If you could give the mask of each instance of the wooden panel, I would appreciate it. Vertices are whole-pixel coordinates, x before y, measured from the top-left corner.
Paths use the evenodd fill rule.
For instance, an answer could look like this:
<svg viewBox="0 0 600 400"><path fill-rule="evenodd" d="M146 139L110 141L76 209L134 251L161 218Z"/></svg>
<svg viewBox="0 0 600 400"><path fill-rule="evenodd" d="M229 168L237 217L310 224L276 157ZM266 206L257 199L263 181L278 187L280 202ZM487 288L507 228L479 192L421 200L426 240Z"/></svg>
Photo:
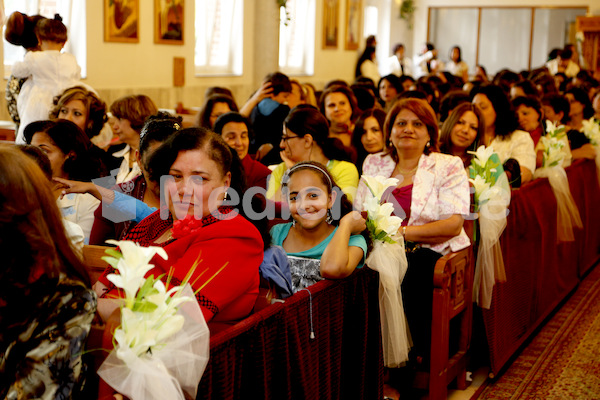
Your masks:
<svg viewBox="0 0 600 400"><path fill-rule="evenodd" d="M173 85L176 87L183 87L185 83L185 58L181 57L174 57L173 62Z"/></svg>
<svg viewBox="0 0 600 400"><path fill-rule="evenodd" d="M4 128L0 128L0 141L5 141L14 142L15 140L15 130L13 129Z"/></svg>
<svg viewBox="0 0 600 400"><path fill-rule="evenodd" d="M584 40L582 44L582 54L588 66L594 71L594 75L597 79L600 75L600 17L577 17L576 20L577 31L583 32L584 36Z"/></svg>

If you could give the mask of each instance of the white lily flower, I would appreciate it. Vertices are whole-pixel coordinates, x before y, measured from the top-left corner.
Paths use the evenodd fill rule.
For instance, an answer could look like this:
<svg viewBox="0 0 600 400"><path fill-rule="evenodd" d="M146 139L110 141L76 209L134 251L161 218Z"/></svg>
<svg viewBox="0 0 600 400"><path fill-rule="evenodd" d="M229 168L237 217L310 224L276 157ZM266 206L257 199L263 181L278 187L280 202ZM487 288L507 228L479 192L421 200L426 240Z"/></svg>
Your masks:
<svg viewBox="0 0 600 400"><path fill-rule="evenodd" d="M486 168L485 167L489 159L494 153L493 147L489 146L487 147L483 145L480 145L476 152L469 151L467 152L474 155L473 162L477 164L482 168Z"/></svg>
<svg viewBox="0 0 600 400"><path fill-rule="evenodd" d="M377 227L385 232L390 236L395 236L400 228L403 220L402 218L396 216L392 216L384 217L382 216L376 220L375 223Z"/></svg>
<svg viewBox="0 0 600 400"><path fill-rule="evenodd" d="M473 179L469 179L469 180L473 185L475 189L475 193L478 198L482 193L490 188L490 184L480 175L478 175Z"/></svg>
<svg viewBox="0 0 600 400"><path fill-rule="evenodd" d="M167 291L163 282L159 280L154 283L154 288L156 292L146 296L145 300L157 306L156 310L153 312L157 313L165 318L176 314L178 306L183 303L194 300L193 298L186 296L182 296L183 286L172 287L169 291Z"/></svg>
<svg viewBox="0 0 600 400"><path fill-rule="evenodd" d="M561 124L559 125L555 125L552 121L548 120L546 120L546 124L547 134L546 136L553 137L562 137L566 128L565 126Z"/></svg>
<svg viewBox="0 0 600 400"><path fill-rule="evenodd" d="M134 298L137 291L143 283L145 274L155 266L148 262L157 254L166 260L169 257L163 248L154 246L148 247L143 247L131 241L121 241L109 240L107 243L115 244L119 247L123 256L118 259L111 257L105 257L106 261L119 271L119 274L111 274L107 275L107 279L111 281L117 287L124 290L128 301Z"/></svg>
<svg viewBox="0 0 600 400"><path fill-rule="evenodd" d="M371 176L363 175L362 178L365 182L371 193L375 198L381 199L385 191L390 187L394 187L398 185L399 180L395 178L386 178L382 176Z"/></svg>
<svg viewBox="0 0 600 400"><path fill-rule="evenodd" d="M595 146L600 145L600 127L597 121L596 122L593 117L589 119L582 122L583 126L583 132L588 139L590 140L591 144Z"/></svg>
<svg viewBox="0 0 600 400"><path fill-rule="evenodd" d="M369 216L371 216L376 215L378 211L377 211L380 205L380 201L378 198L374 197L367 197L363 203L363 210L367 211Z"/></svg>
<svg viewBox="0 0 600 400"><path fill-rule="evenodd" d="M117 350L117 356L120 348L129 348L136 356L140 356L148 351L148 349L157 344L156 338L158 332L156 329L152 329L153 321L149 319L147 315L142 316L125 307L121 311L121 327L115 330L114 337L118 345Z"/></svg>
<svg viewBox="0 0 600 400"><path fill-rule="evenodd" d="M565 155L561 150L564 146L564 142L555 137L544 136L540 139L544 148L544 167L561 166Z"/></svg>
<svg viewBox="0 0 600 400"><path fill-rule="evenodd" d="M165 319L157 329L157 335L156 339L159 344L174 334L181 330L185 322L185 318L181 315L177 314L178 315L173 315Z"/></svg>

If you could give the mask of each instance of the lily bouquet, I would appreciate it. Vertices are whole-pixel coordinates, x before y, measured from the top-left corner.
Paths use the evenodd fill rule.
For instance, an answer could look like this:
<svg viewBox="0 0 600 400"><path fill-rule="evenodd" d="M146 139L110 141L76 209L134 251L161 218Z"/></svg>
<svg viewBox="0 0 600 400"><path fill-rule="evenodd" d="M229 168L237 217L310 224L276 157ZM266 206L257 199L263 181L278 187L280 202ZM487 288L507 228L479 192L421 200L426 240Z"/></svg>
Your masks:
<svg viewBox="0 0 600 400"><path fill-rule="evenodd" d="M473 295L473 301L483 308L490 308L493 289L496 282L506 282L506 277L502 253L499 240L507 224L508 207L511 193L508 179L498 156L491 147L480 146L476 152L470 152L474 155L469 168L470 181L474 187L474 202L475 210L478 214L479 228L479 239L477 259L475 267Z"/></svg>
<svg viewBox="0 0 600 400"><path fill-rule="evenodd" d="M563 165L566 155L562 150L568 143L566 137L564 125L555 125L547 120L547 134L540 139L543 147L543 165L535 171L534 178L547 177L557 200L557 241L574 241L573 226L582 228L582 223L579 212L571 194L567 176Z"/></svg>
<svg viewBox="0 0 600 400"><path fill-rule="evenodd" d="M198 384L208 361L209 345L209 331L193 292L187 283L191 272L180 286L169 287L170 280L167 276L167 285L158 277L143 278L153 267L149 262L155 254L167 260L167 253L161 247L142 247L132 241L106 241L117 245L121 252L110 248L103 259L120 273L110 274L106 278L123 291L125 296L120 309L121 324L114 332L115 347L97 372L114 389L132 399L185 399L184 392L195 399Z"/></svg>
<svg viewBox="0 0 600 400"><path fill-rule="evenodd" d="M370 192L363 204L363 209L367 211L367 219L366 224L373 242L373 247L366 260L366 264L371 268L379 272L380 278L379 300L381 317L384 360L385 365L391 368L401 366L407 361L410 348L410 336L402 302L401 284L408 266L405 251L404 239L398 232L401 226L402 218L392 215L394 208L393 204L386 202L382 204L383 196L392 188L398 186L398 179L379 176L375 177L363 175L363 179Z"/></svg>

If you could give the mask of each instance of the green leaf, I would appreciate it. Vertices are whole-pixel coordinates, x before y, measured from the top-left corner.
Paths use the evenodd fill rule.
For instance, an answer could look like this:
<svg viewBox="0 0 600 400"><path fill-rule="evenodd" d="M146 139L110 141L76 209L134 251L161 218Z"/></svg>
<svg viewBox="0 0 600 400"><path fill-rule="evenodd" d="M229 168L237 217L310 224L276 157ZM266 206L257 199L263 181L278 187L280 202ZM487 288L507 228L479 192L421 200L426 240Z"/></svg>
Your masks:
<svg viewBox="0 0 600 400"><path fill-rule="evenodd" d="M146 301L140 303L135 305L133 311L139 312L150 313L157 309L158 307L156 304Z"/></svg>
<svg viewBox="0 0 600 400"><path fill-rule="evenodd" d="M105 253L117 259L121 259L123 257L122 253L116 250L116 249L111 248L105 250Z"/></svg>

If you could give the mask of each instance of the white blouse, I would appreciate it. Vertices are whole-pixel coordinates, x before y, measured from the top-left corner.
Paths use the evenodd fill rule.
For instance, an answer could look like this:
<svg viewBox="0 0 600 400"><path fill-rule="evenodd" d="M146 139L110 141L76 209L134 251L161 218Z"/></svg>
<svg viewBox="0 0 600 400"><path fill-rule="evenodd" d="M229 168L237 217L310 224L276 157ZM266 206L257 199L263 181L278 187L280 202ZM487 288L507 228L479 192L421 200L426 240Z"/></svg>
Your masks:
<svg viewBox="0 0 600 400"><path fill-rule="evenodd" d="M536 154L534 148L534 143L529 133L521 130L516 130L506 137L495 136L490 145L498 155L503 164L507 159L512 158L519 162L519 165L528 169L533 173L536 167Z"/></svg>

